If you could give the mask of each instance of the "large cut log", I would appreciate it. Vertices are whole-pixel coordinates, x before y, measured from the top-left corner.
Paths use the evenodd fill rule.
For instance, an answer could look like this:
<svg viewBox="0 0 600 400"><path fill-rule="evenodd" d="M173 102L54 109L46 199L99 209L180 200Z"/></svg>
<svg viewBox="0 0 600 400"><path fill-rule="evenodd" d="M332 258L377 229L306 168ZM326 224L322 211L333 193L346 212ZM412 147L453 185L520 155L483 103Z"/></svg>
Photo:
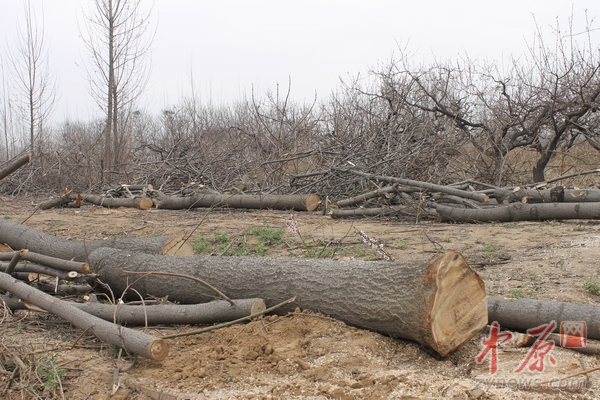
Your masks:
<svg viewBox="0 0 600 400"><path fill-rule="evenodd" d="M109 247L154 254L183 255L190 255L194 254L193 248L189 242L184 240L159 237L151 238L116 238L104 240L78 241L65 240L4 219L0 219L0 243L5 244L14 249L27 249L33 252L66 260L72 260L85 262L89 253L98 248Z"/></svg>
<svg viewBox="0 0 600 400"><path fill-rule="evenodd" d="M145 333L116 325L93 316L75 307L68 302L55 298L13 278L9 275L0 272L0 289L6 290L23 300L55 315L69 322L73 325L81 329L90 331L101 340L124 349L132 353L155 360L163 360L167 355L169 350L166 341L154 337Z"/></svg>
<svg viewBox="0 0 600 400"><path fill-rule="evenodd" d="M537 327L543 324L548 324L553 320L557 322L557 327L554 331L559 331L561 322L566 321L581 321L586 323L587 329L587 337L590 338L600 340L600 307L596 305L592 305L552 301L547 301L528 299L505 299L499 296L488 297L488 314L489 322L497 321L501 328L513 329L524 332L528 329Z"/></svg>
<svg viewBox="0 0 600 400"><path fill-rule="evenodd" d="M103 281L119 296L126 289L128 281L142 295L167 296L183 303L198 303L214 299L214 292L192 281L170 276L157 275L147 276L134 282L140 275L129 275L122 270L141 271L167 271L198 277L216 287L231 298L262 297L269 306L297 296L294 304L280 310L283 314L296 307L320 312L352 325L419 342L445 356L469 339L487 324L487 301L483 281L470 269L462 255L456 252L449 252L429 262L381 262L303 259L292 258L214 257L201 256L168 258L112 249L99 249L90 254L90 263Z"/></svg>
<svg viewBox="0 0 600 400"><path fill-rule="evenodd" d="M147 210L153 207L153 200L147 197L133 198L135 197L125 198L116 198L104 197L96 195L86 194L81 194L84 201L100 206L111 208L125 207L134 208L138 208L142 210Z"/></svg>
<svg viewBox="0 0 600 400"><path fill-rule="evenodd" d="M521 188L517 190L495 189L493 194L499 203L511 203L515 202L534 203L541 203L564 202L574 203L581 202L600 202L600 190L596 189L566 189L561 191L557 188L540 190L528 189Z"/></svg>
<svg viewBox="0 0 600 400"><path fill-rule="evenodd" d="M302 195L271 195L267 194L259 195L238 195L216 194L199 194L189 197L178 197L162 195L158 195L154 200L156 207L163 209L186 209L203 207L207 208L216 207L244 208L249 209L275 209L282 210L313 211L317 209L320 203L319 196L314 194Z"/></svg>
<svg viewBox="0 0 600 400"><path fill-rule="evenodd" d="M18 157L10 160L8 164L4 168L0 170L0 181L6 177L14 172L31 161L31 155L32 154L28 153Z"/></svg>
<svg viewBox="0 0 600 400"><path fill-rule="evenodd" d="M206 303L184 305L168 304L146 305L148 306L123 304L117 305L104 304L97 301L91 301L84 303L68 303L79 309L104 320L118 323L122 325L137 326L166 324L191 325L210 324L231 321L266 310L264 299L235 299L233 307L229 302L222 300L217 300ZM0 296L1 300L12 310L21 309L28 309L28 304L13 297Z"/></svg>
<svg viewBox="0 0 600 400"><path fill-rule="evenodd" d="M503 222L526 221L535 221L559 219L600 219L600 207L594 203L551 203L535 204L513 203L509 205L483 209L468 209L437 204L436 210L440 216L442 221L463 222Z"/></svg>

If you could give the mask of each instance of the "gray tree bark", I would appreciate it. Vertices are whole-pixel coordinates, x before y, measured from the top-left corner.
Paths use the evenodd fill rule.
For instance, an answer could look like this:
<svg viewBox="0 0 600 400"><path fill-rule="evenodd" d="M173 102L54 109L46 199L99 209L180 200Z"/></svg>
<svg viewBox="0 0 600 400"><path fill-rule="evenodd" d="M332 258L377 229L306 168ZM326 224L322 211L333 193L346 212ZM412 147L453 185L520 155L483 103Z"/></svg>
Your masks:
<svg viewBox="0 0 600 400"><path fill-rule="evenodd" d="M600 219L600 207L594 203L553 203L535 204L513 203L509 205L483 209L468 209L456 207L452 207L438 204L436 210L440 216L442 221L451 222L503 222L526 221L534 221L560 219Z"/></svg>
<svg viewBox="0 0 600 400"><path fill-rule="evenodd" d="M94 269L118 296L127 288L127 282L143 296L151 295L189 303L205 302L215 297L213 292L193 281L171 276L151 275L138 279L140 275L128 275L124 270L137 271L167 271L198 277L214 286L231 298L263 298L269 307L297 295L296 303L277 311L284 313L296 307L317 311L352 325L419 342L432 348L444 357L474 335L487 324L487 300L483 283L477 274L470 269L462 255L455 252L449 252L430 262L379 262L322 260L287 258L221 257L163 257L105 248L96 250L89 256Z"/></svg>
<svg viewBox="0 0 600 400"><path fill-rule="evenodd" d="M488 299L488 314L489 322L497 321L502 328L512 329L525 332L527 329L537 327L555 320L557 324L555 331L559 331L561 322L566 321L582 321L586 323L587 327L587 337L593 339L600 340L600 332L598 328L600 325L600 306L554 301L545 301L529 299L519 299L509 300L499 296L493 296Z"/></svg>
<svg viewBox="0 0 600 400"><path fill-rule="evenodd" d="M85 262L90 252L101 247L109 247L125 249L132 251L147 252L155 254L184 255L194 254L192 246L186 241L168 238L117 238L105 240L73 241L62 239L4 219L0 219L0 242L9 246L14 249L28 249L29 251L62 259Z"/></svg>

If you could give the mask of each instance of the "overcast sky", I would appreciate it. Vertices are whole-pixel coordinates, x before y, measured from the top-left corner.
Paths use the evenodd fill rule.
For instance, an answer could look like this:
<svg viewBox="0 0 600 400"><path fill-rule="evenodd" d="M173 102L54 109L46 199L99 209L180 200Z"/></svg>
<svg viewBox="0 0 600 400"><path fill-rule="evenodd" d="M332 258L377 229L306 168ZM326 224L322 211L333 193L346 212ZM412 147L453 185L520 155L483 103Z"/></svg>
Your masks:
<svg viewBox="0 0 600 400"><path fill-rule="evenodd" d="M252 87L260 94L275 89L278 83L287 89L288 77L292 80L291 98L300 101L313 99L316 92L320 100L326 99L339 84L339 79L366 73L369 68L388 61L400 44L422 61L453 58L466 52L472 58L499 60L511 54L523 54L526 50L526 42L532 40L535 28L534 16L539 26L546 30L558 20L565 29L568 25L568 17L574 13L576 28L583 28L586 9L590 18L600 17L600 1L579 0L574 3L558 0L449 1L325 0L295 1L277 0L143 0L143 7L154 5L151 18L157 30L151 51L152 73L143 104L152 114L177 103L183 96L189 95L190 75L194 78L203 102L230 103L249 95ZM39 18L43 9L46 36L49 44L51 69L57 74L59 99L54 120L87 119L101 114L88 94L84 71L79 66L87 55L78 31L78 22L93 0L31 0ZM22 0L0 0L0 23L2 60L8 47L14 44L17 21L24 22Z"/></svg>

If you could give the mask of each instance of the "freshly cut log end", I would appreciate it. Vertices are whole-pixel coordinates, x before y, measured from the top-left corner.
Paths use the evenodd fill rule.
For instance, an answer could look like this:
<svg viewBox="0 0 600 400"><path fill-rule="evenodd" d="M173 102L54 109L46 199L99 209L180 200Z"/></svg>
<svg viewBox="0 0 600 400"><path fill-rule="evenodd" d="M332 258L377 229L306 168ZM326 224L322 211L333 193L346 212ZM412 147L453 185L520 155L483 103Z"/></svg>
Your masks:
<svg viewBox="0 0 600 400"><path fill-rule="evenodd" d="M254 314L260 312L264 312L262 311L266 310L266 304L264 300L259 298L253 303L250 310L250 314Z"/></svg>
<svg viewBox="0 0 600 400"><path fill-rule="evenodd" d="M318 195L314 194L309 194L311 195L307 195L304 202L306 207L306 210L310 212L310 211L314 211L319 207L320 203L320 199Z"/></svg>
<svg viewBox="0 0 600 400"><path fill-rule="evenodd" d="M189 241L182 238L183 237L178 237L168 242L160 252L161 255L180 256L185 256L196 255L193 247Z"/></svg>
<svg viewBox="0 0 600 400"><path fill-rule="evenodd" d="M150 359L158 361L164 360L167 356L169 352L169 347L167 341L160 339L155 339L150 343L150 347L149 352L151 356Z"/></svg>
<svg viewBox="0 0 600 400"><path fill-rule="evenodd" d="M152 208L154 205L153 199L145 197L143 198L141 198L139 202L139 209L143 210L147 210Z"/></svg>
<svg viewBox="0 0 600 400"><path fill-rule="evenodd" d="M483 281L476 273L471 270L463 256L457 252L449 252L433 261L429 273L425 276L425 280L432 280L437 287L431 306L430 321L432 336L432 341L431 345L440 355L445 356L470 339L488 323L487 307L487 298Z"/></svg>

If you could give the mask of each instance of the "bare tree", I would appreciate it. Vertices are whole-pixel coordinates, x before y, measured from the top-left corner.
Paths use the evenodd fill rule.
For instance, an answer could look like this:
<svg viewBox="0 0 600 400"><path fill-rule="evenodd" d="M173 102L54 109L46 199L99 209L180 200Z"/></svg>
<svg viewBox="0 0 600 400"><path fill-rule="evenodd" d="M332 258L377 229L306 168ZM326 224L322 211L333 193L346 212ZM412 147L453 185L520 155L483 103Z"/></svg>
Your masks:
<svg viewBox="0 0 600 400"><path fill-rule="evenodd" d="M125 125L133 111L133 106L145 89L149 74L149 66L147 60L154 32L149 32L151 10L146 13L142 12L140 0L94 0L93 5L84 16L84 31L82 35L90 57L87 69L90 92L99 106L106 114L106 123L104 129L104 170L109 170L122 161L125 154L124 149L127 143L127 130Z"/></svg>
<svg viewBox="0 0 600 400"><path fill-rule="evenodd" d="M25 27L18 26L17 30L19 38L14 51L9 51L9 58L14 78L16 91L26 113L29 137L29 145L32 152L38 150L34 139L42 140L45 126L53 109L56 97L56 90L55 81L49 70L48 50L45 39L43 19L43 11L42 13L41 28L38 24L37 14L32 10L31 2L28 0L24 1L25 18Z"/></svg>

